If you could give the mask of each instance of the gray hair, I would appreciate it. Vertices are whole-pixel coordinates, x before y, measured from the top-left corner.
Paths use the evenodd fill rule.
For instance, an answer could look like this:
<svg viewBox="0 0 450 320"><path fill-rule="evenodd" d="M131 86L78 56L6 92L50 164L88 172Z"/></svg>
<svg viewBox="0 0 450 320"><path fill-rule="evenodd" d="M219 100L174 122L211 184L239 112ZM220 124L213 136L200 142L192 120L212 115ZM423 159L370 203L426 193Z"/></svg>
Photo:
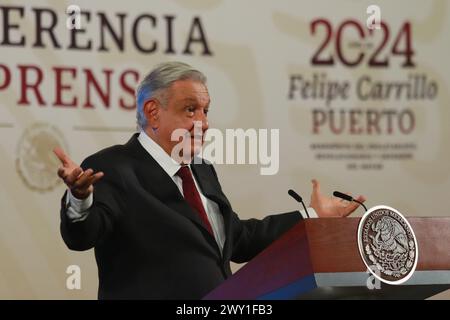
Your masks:
<svg viewBox="0 0 450 320"><path fill-rule="evenodd" d="M167 101L166 91L171 85L174 82L180 80L194 80L206 84L206 78L204 74L185 63L179 62L166 62L158 65L148 74L145 77L138 86L135 93L136 97L137 111L136 116L137 120L137 124L140 130L144 130L147 125L147 120L144 113L144 104L150 99L156 97L165 108Z"/></svg>

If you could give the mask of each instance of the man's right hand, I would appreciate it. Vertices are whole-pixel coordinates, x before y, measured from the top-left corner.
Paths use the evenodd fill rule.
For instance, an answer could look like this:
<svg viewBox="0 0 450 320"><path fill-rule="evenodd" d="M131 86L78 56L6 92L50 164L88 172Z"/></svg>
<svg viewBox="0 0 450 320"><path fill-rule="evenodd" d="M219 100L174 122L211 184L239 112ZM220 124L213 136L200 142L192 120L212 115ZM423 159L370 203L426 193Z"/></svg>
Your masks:
<svg viewBox="0 0 450 320"><path fill-rule="evenodd" d="M61 148L55 147L53 151L60 161L63 166L59 167L57 172L59 177L63 180L70 190L73 196L78 199L85 199L92 193L94 188L93 185L95 183L103 177L103 172L98 172L94 174L94 170L90 169L83 171L83 169L69 158Z"/></svg>

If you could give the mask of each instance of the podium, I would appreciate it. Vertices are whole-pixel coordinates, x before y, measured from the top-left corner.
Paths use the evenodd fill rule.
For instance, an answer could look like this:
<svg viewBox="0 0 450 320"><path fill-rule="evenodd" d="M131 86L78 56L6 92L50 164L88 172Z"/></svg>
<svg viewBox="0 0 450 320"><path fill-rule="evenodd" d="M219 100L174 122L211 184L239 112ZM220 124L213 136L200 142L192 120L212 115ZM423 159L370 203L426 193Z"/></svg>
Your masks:
<svg viewBox="0 0 450 320"><path fill-rule="evenodd" d="M401 285L389 285L379 281L369 273L359 254L357 235L360 218L354 218L322 218L302 220L234 274L220 286L208 294L204 299L252 299L270 300L275 299L424 299L450 288L450 217L434 218L407 218L414 231L418 242L418 263L414 275Z"/></svg>

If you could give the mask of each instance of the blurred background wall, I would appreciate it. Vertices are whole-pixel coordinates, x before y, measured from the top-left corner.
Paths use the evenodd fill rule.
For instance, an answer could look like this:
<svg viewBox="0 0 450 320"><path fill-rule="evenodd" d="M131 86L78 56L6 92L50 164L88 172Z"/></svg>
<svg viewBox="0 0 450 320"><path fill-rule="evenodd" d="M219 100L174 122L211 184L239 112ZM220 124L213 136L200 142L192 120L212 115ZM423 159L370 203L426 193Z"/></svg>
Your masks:
<svg viewBox="0 0 450 320"><path fill-rule="evenodd" d="M164 61L177 60L189 63L207 75L211 99L210 126L223 131L234 128L279 130L279 165L275 175L261 175L262 163L244 165L220 164L216 166L222 185L235 209L243 219L296 209L297 205L286 193L292 187L306 199L310 197L312 177L320 180L324 193L330 194L335 190L366 195L368 206L383 204L394 207L407 216L445 216L449 214L444 204L450 193L449 109L450 55L450 9L447 1L377 1L381 15L380 29L369 29L367 22L376 22L367 10L372 1L341 0L337 1L225 1L221 0L99 1L1 0L0 8L0 299L95 299L98 282L93 252L70 252L59 235L59 204L65 188L55 175L59 163L50 150L61 145L78 163L94 152L111 145L125 143L135 131L134 89L139 80L155 65ZM67 267L78 265L82 273L81 290L66 289ZM81 15L66 13L69 5L78 5ZM71 29L79 20L79 29Z"/></svg>

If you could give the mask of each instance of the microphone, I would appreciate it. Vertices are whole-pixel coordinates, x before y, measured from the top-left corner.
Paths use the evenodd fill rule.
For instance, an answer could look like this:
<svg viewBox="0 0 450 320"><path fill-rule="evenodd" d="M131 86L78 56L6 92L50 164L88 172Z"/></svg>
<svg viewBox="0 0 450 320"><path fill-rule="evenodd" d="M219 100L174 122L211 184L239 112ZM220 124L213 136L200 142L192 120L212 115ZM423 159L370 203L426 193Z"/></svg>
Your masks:
<svg viewBox="0 0 450 320"><path fill-rule="evenodd" d="M295 190L289 189L288 192L288 194L298 202L301 203L304 209L308 219L309 218L310 218L309 214L307 210L306 206L305 206L301 196L294 191Z"/></svg>
<svg viewBox="0 0 450 320"><path fill-rule="evenodd" d="M367 209L365 205L361 202L346 194L342 193L338 191L334 191L333 194L334 196L350 202L355 202L363 206L365 210L366 212L367 210Z"/></svg>

